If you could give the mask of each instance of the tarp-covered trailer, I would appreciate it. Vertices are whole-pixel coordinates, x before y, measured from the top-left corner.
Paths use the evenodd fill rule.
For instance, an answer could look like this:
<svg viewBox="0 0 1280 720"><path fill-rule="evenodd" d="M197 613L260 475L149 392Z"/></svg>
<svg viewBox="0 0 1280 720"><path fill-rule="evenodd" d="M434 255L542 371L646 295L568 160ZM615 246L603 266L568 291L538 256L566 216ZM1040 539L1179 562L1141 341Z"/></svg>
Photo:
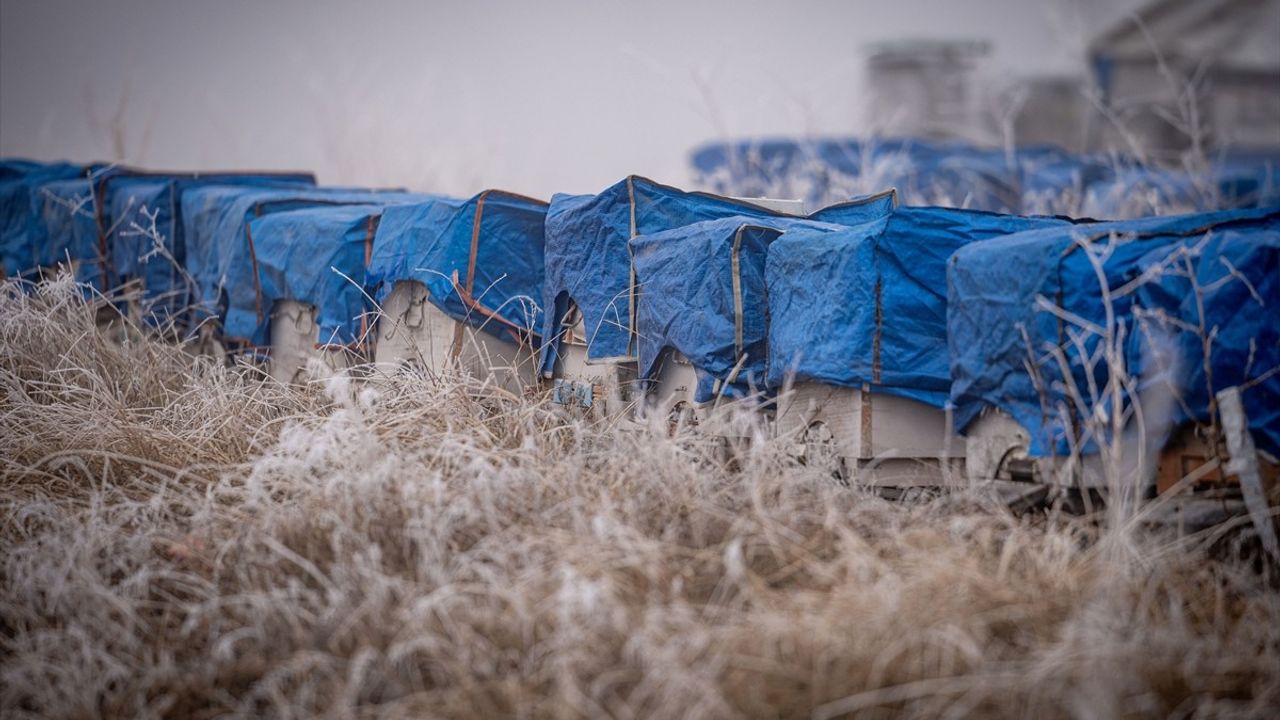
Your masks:
<svg viewBox="0 0 1280 720"><path fill-rule="evenodd" d="M373 340L372 326L373 308L365 292L366 269L372 250L374 237L384 208L380 205L337 205L300 209L263 215L249 222L249 231L254 239L257 271L260 282L259 301L266 311L266 319L254 331L253 338L267 338L270 349L269 374L280 382L296 382L306 377L309 363L316 359L332 370L350 367L366 357Z"/></svg>
<svg viewBox="0 0 1280 720"><path fill-rule="evenodd" d="M777 432L807 446L805 451L836 455L858 481L888 485L938 484L964 457L964 445L949 429L945 408L951 381L947 356L946 295L947 258L961 246L1028 228L1070 226L1069 220L1050 217L1019 217L979 211L926 207L897 207L880 218L834 232L791 229L769 247L766 272L770 319L768 381L778 391Z"/></svg>
<svg viewBox="0 0 1280 720"><path fill-rule="evenodd" d="M596 195L555 195L546 217L546 278L540 371L545 378L554 378L553 400L563 404L589 407L597 416L625 413L633 406L637 369L636 298L637 284L628 243L631 239L699 222L737 216L768 218L795 217L751 202L705 193L687 192L638 176L630 176ZM892 193L825 208L808 217L817 221L848 224L883 212L883 208L892 204Z"/></svg>
<svg viewBox="0 0 1280 720"><path fill-rule="evenodd" d="M1280 305L1280 207L1043 228L964 247L952 257L948 271L947 325L956 427L967 436L968 469L971 477L1030 478L1062 485L1100 487L1107 481L1100 450L1122 448L1132 462L1143 453L1161 459L1157 466L1163 490L1223 451L1215 395L1238 387L1249 429L1272 474L1280 445L1280 328L1274 308ZM1188 449L1188 432L1199 439L1200 458ZM1116 409L1124 415L1118 436L1112 423ZM1146 444L1135 439L1140 418Z"/></svg>
<svg viewBox="0 0 1280 720"><path fill-rule="evenodd" d="M455 368L519 394L535 384L544 274L543 226L548 206L547 202L491 188L469 199L438 198L388 209L375 237L368 277L381 306L376 357L377 364L388 371L402 364L417 364L436 374Z"/></svg>
<svg viewBox="0 0 1280 720"><path fill-rule="evenodd" d="M645 410L669 418L672 423L697 423L702 431L714 435L733 435L731 408L762 408L771 396L766 386L766 340L768 321L765 291L765 259L769 245L785 231L803 228L816 232L839 232L843 226L795 218L738 216L694 223L630 240L638 284L637 317L638 380L646 395Z"/></svg>

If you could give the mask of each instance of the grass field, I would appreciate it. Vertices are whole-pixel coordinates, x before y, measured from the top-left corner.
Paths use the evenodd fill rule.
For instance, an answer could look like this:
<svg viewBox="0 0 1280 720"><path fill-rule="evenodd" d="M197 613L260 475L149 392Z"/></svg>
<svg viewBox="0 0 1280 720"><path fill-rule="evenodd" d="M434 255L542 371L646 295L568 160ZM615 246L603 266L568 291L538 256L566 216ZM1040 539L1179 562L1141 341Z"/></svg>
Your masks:
<svg viewBox="0 0 1280 720"><path fill-rule="evenodd" d="M944 717L1276 717L1280 710L1280 598L1275 570L1242 557L1228 536L1161 536L1120 519L1081 518L1050 511L1017 516L975 491L892 503L791 460L782 443L761 437L728 464L693 436L668 437L664 427L628 433L560 419L544 401L476 394L463 379L405 376L373 386L332 378L302 389L276 386L157 341L112 342L95 330L92 313L65 279L28 294L9 282L0 296L0 717L503 717L530 718Z"/></svg>

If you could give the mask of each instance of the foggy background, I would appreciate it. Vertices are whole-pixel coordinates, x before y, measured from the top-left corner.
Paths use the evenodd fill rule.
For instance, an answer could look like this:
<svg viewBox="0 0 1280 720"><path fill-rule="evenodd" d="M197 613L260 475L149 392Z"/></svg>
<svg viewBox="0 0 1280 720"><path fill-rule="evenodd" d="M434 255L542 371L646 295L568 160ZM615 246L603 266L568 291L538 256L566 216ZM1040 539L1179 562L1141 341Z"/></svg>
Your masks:
<svg viewBox="0 0 1280 720"><path fill-rule="evenodd" d="M491 186L543 197L558 191L593 193L633 171L671 183L688 183L687 151L708 139L766 135L857 134L866 109L860 101L865 53L877 41L908 38L985 39L993 46L987 66L995 77L1078 70L1086 38L1142 4L1137 0L981 0L869 2L751 0L697 3L670 0L428 3L397 0L377 3L124 0L85 3L39 0L0 0L0 155L83 161L118 160L163 169L310 169L325 183L399 186L464 195Z"/></svg>

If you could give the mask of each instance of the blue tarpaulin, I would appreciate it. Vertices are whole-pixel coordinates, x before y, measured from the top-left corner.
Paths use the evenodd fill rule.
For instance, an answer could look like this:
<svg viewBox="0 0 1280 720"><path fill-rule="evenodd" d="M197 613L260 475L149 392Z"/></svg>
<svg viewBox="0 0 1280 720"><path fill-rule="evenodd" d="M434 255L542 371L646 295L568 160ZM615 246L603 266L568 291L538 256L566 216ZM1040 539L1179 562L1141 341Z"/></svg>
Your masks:
<svg viewBox="0 0 1280 720"><path fill-rule="evenodd" d="M1105 387L1109 374L1105 362L1087 363L1100 349L1100 332L1124 330L1128 342L1125 359L1128 374L1151 385L1162 373L1142 346L1156 324L1135 322L1144 305L1195 322L1195 297L1177 276L1145 277L1142 270L1180 244L1198 244L1206 236L1222 238L1206 246L1196 263L1206 282L1213 282L1234 266L1264 301L1254 306L1245 283L1205 295L1206 328L1218 327L1211 366L1216 390L1242 379L1248 364L1239 359L1256 347L1250 378L1276 364L1274 336L1277 296L1275 242L1280 226L1280 208L1206 213L1033 230L961 248L949 263L947 329L956 427L962 430L987 407L1001 408L1030 431L1032 454L1068 453L1073 446L1089 451L1089 439L1077 436L1079 421L1065 388L1073 384L1087 400L1090 387ZM1244 393L1245 406L1261 445L1276 452L1276 376ZM1197 338L1176 340L1180 352L1187 417L1207 420L1207 395L1195 396L1196 373L1186 369L1204 365ZM1101 281L1111 287L1114 325L1108 326ZM1100 278L1085 243L1099 254ZM1070 370L1065 374L1055 353L1060 352Z"/></svg>
<svg viewBox="0 0 1280 720"><path fill-rule="evenodd" d="M692 163L700 184L725 194L801 197L813 205L837 201L861 188L896 187L908 204L939 204L997 211L1016 211L1020 205L1016 158L999 149L978 148L958 142L905 138L862 139L820 139L808 140L776 139L707 144L692 153ZM1047 151L1031 147L1025 152L1038 156Z"/></svg>
<svg viewBox="0 0 1280 720"><path fill-rule="evenodd" d="M1202 167L1172 168L1144 165L1136 162L1111 160L1105 169L1094 173L1094 180L1086 186L1082 208L1087 213L1100 218L1120 218L1222 209L1264 207L1280 203L1280 154L1255 153L1224 153L1206 159Z"/></svg>
<svg viewBox="0 0 1280 720"><path fill-rule="evenodd" d="M33 260L36 266L46 267L70 261L76 265L76 280L100 291L106 290L100 253L98 225L93 198L92 179L78 178L47 183L41 186L41 220L46 238L42 248L36 248Z"/></svg>
<svg viewBox="0 0 1280 720"><path fill-rule="evenodd" d="M331 191L321 188L298 191L254 188L239 186L209 185L188 190L181 195L183 234L187 248L186 267L196 284L193 300L199 314L216 315L225 312L225 298L221 295L229 272L233 266L238 274L249 269L243 231L248 221L258 213L252 211L255 205L279 198L323 196L332 195ZM245 262L235 263L232 258L242 258Z"/></svg>
<svg viewBox="0 0 1280 720"><path fill-rule="evenodd" d="M1113 162L1104 157L1078 156L1062 152L1020 153L1018 166L1021 184L1020 212L1024 214L1047 213L1065 213L1077 216L1102 215L1095 203L1090 204L1090 190L1114 178Z"/></svg>
<svg viewBox="0 0 1280 720"><path fill-rule="evenodd" d="M243 294L233 295L233 305L241 311L233 317L246 318L252 313L257 319L255 327L227 327L228 334L251 338L255 345L266 345L269 340L271 310L278 300L291 300L314 306L317 310L318 341L323 344L348 346L366 341L367 312L372 309L364 292L366 265L383 208L379 205L340 205L300 209L264 215L249 222L249 230L254 240L260 290L251 300L253 307L242 307Z"/></svg>
<svg viewBox="0 0 1280 720"><path fill-rule="evenodd" d="M543 343L540 365L543 375L549 377L557 361L564 319L572 301L580 310L585 329L588 359L596 362L635 357L633 277L628 241L634 236L651 234L707 220L738 216L765 218L793 217L746 202L704 193L690 193L638 176L631 176L596 195L555 195L546 216L546 279L544 301ZM860 221L888 212L895 200L890 192L819 210L810 219L842 224Z"/></svg>
<svg viewBox="0 0 1280 720"><path fill-rule="evenodd" d="M1280 202L1280 154L1264 150L1211 151L1195 165L1168 167L1145 163L1123 154L1077 155L1049 146L1026 146L1009 149L979 147L956 141L938 141L921 138L780 138L710 143L695 150L690 156L699 184L724 194L806 198L812 205L837 200L862 188L897 187L905 205L937 205L1019 213L1061 212L1107 218L1196 210L1259 207Z"/></svg>
<svg viewBox="0 0 1280 720"><path fill-rule="evenodd" d="M174 295L179 266L172 260L173 218L170 204L161 199L170 182L167 178L122 176L118 181L101 184L104 210L103 218L109 252L108 276L116 285L139 279L144 290L144 317L150 322L163 326L185 299ZM153 251L158 247L170 257Z"/></svg>
<svg viewBox="0 0 1280 720"><path fill-rule="evenodd" d="M467 322L500 337L524 342L541 330L544 269L544 225L548 203L498 190L487 190L467 200L439 198L388 209L378 229L369 270L369 281L381 303L400 280L416 280L426 285L433 304L454 319Z"/></svg>
<svg viewBox="0 0 1280 720"><path fill-rule="evenodd" d="M247 231L249 220L268 214L325 205L406 203L421 200L426 196L403 192L336 188L268 189L227 186L208 186L188 190L182 194L184 235L188 247L186 267L196 283L198 292L194 302L200 316L222 317L227 335L245 339L228 329L233 326L241 330L256 327L258 320L256 311L246 313L245 308L256 308L257 284L252 239Z"/></svg>
<svg viewBox="0 0 1280 720"><path fill-rule="evenodd" d="M4 182L17 179L27 175L33 171L48 165L47 163L41 163L37 161L27 160L19 158L2 158L0 161L0 182Z"/></svg>
<svg viewBox="0 0 1280 720"><path fill-rule="evenodd" d="M82 177L48 183L41 187L41 221L44 231L44 248L36 253L37 262L42 266L71 261L77 265L76 279L90 287L86 292L106 292L118 283L119 276L113 271L109 230L109 214L102 202L102 193L108 178L114 175L141 172L116 165L88 167Z"/></svg>
<svg viewBox="0 0 1280 720"><path fill-rule="evenodd" d="M1258 445L1276 455L1280 449L1280 374L1280 300L1280 215L1267 221L1218 229L1202 237L1189 237L1176 244L1155 249L1140 259L1136 268L1152 280L1139 285L1136 294L1138 329L1131 335L1128 350L1129 364L1145 370L1144 387L1158 387L1175 395L1173 424L1208 420L1212 392L1239 385L1250 425ZM1205 327L1214 332L1208 367L1204 364L1201 333L1189 330L1201 325L1200 306L1203 302Z"/></svg>
<svg viewBox="0 0 1280 720"><path fill-rule="evenodd" d="M705 221L634 238L630 242L639 286L637 322L640 379L655 381L666 350L673 350L684 356L695 369L698 379L694 401L702 403L719 397L744 397L762 392L765 388L767 312L765 293L765 260L768 247L780 234L803 228L815 233L840 231L842 226L796 219L737 216Z"/></svg>
<svg viewBox="0 0 1280 720"><path fill-rule="evenodd" d="M1239 150L1231 152L1214 153L1211 158L1211 168L1214 185L1219 196L1226 199L1233 207L1252 208L1270 207L1280 205L1280 149L1265 150Z"/></svg>
<svg viewBox="0 0 1280 720"><path fill-rule="evenodd" d="M770 322L769 343L769 384L780 388L789 378L850 387L869 385L872 391L899 395L942 407L951 387L946 344L946 272L948 256L967 244L1032 228L1070 226L1070 220L1051 217L1024 217L957 209L929 207L900 207L883 218L835 232L788 231L769 248L767 272Z"/></svg>
<svg viewBox="0 0 1280 720"><path fill-rule="evenodd" d="M896 190L891 189L874 194L856 197L827 206L808 215L809 220L848 226L860 225L869 221L879 220L889 216L898 207L899 199Z"/></svg>
<svg viewBox="0 0 1280 720"><path fill-rule="evenodd" d="M0 164L0 255L6 275L25 276L38 267L38 260L47 237L42 220L44 197L39 188L48 183L75 178L88 172L86 167L68 163L40 163L22 160L2 160Z"/></svg>
<svg viewBox="0 0 1280 720"><path fill-rule="evenodd" d="M184 192L207 185L218 185L297 188L314 186L314 177L308 174L232 173L189 174L167 174L122 170L106 175L97 181L96 193L103 205L102 225L110 248L112 280L116 283L137 279L141 280L148 320L156 325L165 326L190 302L192 288L186 280L187 253L181 199Z"/></svg>

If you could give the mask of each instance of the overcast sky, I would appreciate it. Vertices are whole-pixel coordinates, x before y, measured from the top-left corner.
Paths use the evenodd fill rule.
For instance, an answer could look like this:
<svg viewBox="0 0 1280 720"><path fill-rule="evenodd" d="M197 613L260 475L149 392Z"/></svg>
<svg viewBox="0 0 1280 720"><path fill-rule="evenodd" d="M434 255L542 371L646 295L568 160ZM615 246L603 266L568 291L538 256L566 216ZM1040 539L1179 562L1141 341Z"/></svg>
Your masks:
<svg viewBox="0 0 1280 720"><path fill-rule="evenodd" d="M858 132L863 61L868 43L905 37L983 39L992 42L991 73L1000 76L1074 69L1082 38L1139 0L957 0L710 2L663 0L384 2L120 0L0 0L0 155L81 160L114 159L173 169L238 168L313 169L325 183L392 185L462 194L493 186L545 197L556 191L595 192L632 171L675 183L687 182L686 151L706 139L783 134L848 134Z"/></svg>

